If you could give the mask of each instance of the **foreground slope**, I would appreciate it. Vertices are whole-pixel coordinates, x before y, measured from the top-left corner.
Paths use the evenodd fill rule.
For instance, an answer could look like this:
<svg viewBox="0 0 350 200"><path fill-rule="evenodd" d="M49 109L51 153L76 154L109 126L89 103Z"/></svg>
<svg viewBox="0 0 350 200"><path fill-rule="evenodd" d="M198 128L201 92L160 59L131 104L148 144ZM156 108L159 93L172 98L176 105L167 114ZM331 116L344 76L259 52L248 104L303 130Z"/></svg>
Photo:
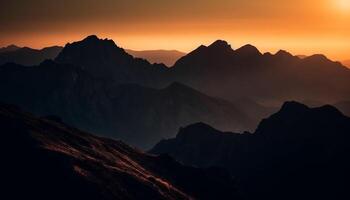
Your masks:
<svg viewBox="0 0 350 200"><path fill-rule="evenodd" d="M184 166L166 156L152 156L141 152L119 141L97 137L64 124L56 117L37 118L12 106L0 104L0 113L1 147L7 150L2 159L2 171L7 173L2 178L3 184L3 191L2 195L12 199L109 199L193 199L236 199L236 193L233 187L233 182L225 171L217 169L201 169Z"/></svg>
<svg viewBox="0 0 350 200"><path fill-rule="evenodd" d="M284 104L280 111L261 122L255 133L249 133L239 134L222 132L202 123L192 125L180 130L176 138L162 141L151 150L152 153L161 154L166 153L187 164L198 166L219 166L227 168L240 180L240 188L249 199L261 198L266 199L270 198L275 199L345 199L349 196L348 192L350 173L350 163L349 159L350 153L350 119L331 106L325 106L317 108L309 108L304 105L294 102L289 102Z"/></svg>

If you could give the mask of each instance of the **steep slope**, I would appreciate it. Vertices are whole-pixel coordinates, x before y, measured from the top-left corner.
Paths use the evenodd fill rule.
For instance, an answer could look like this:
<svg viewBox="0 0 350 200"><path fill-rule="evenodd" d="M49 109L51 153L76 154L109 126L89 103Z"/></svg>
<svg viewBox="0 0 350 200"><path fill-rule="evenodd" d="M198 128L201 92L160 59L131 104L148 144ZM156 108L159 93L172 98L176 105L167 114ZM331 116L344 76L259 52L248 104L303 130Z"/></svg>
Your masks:
<svg viewBox="0 0 350 200"><path fill-rule="evenodd" d="M126 49L125 51L129 54L133 56L138 58L142 58L147 60L151 63L162 63L168 66L169 67L173 66L177 60L187 54L184 53L176 50L148 50L138 51Z"/></svg>
<svg viewBox="0 0 350 200"><path fill-rule="evenodd" d="M3 197L14 199L89 199L93 200L98 199L167 199L238 199L232 180L226 172L218 169L202 169L185 166L165 156L152 156L141 152L119 141L94 136L66 125L55 118L37 118L30 114L23 112L12 106L0 104L0 128L2 135L1 146L8 151L2 159L2 168L6 175L2 177L3 185Z"/></svg>
<svg viewBox="0 0 350 200"><path fill-rule="evenodd" d="M12 64L0 66L0 101L15 104L38 115L56 115L61 117L71 124L82 129L115 138L122 139L130 144L143 148L149 148L161 139L175 136L179 127L202 121L224 130L239 131L253 129L257 126L257 120L244 112L238 107L226 101L208 96L179 83L174 83L163 89L154 89L132 84L115 85L107 81L98 80L85 70L73 65L59 64L52 61L47 61L38 66L28 67Z"/></svg>
<svg viewBox="0 0 350 200"><path fill-rule="evenodd" d="M350 162L347 158L350 154L349 144L350 140L350 119L331 106L325 106L317 108L310 108L295 102L288 102L283 105L280 111L261 122L255 133L238 134L221 132L201 123L192 125L180 130L176 138L162 141L150 151L157 154L168 154L184 163L197 166L220 166L229 169L240 181L239 187L248 199L254 199L258 198L267 199L327 199L331 198L342 199L349 197L347 190L348 184Z"/></svg>
<svg viewBox="0 0 350 200"><path fill-rule="evenodd" d="M5 49L0 50L0 65L2 65L10 62L28 66L37 65L47 59L54 59L59 53L62 49L62 47L56 46L44 48L39 50L26 47L21 48L19 47L14 46L10 46Z"/></svg>
<svg viewBox="0 0 350 200"><path fill-rule="evenodd" d="M113 82L114 84L129 83L137 83L142 85L155 87L164 86L163 82L165 78L164 75L168 68L162 64L151 64L146 60L134 57L128 54L121 48L116 45L113 40L103 39L99 39L96 35L91 35L81 41L75 42L71 44L67 44L55 60L56 62L66 64L72 64L80 67L88 72L95 78L107 80Z"/></svg>
<svg viewBox="0 0 350 200"><path fill-rule="evenodd" d="M287 52L282 50L274 54L267 53L263 54L255 47L251 45L246 45L234 51L225 41L218 40L208 47L201 46L185 56L179 59L171 70L172 75L176 80L210 95L234 101L238 98L245 98L265 104L269 104L274 106L282 104L285 100L299 100L297 101L312 100L330 103L350 98L350 90L348 86L350 83L350 70L339 63L331 61L322 55L313 55L302 59Z"/></svg>

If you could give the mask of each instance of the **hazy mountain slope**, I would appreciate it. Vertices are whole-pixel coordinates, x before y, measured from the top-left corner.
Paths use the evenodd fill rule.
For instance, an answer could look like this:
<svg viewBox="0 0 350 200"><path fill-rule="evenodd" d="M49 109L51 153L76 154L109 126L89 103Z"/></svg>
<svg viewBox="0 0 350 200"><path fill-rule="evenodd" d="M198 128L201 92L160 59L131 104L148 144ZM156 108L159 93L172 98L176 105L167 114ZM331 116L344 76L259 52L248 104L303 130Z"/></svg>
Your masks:
<svg viewBox="0 0 350 200"><path fill-rule="evenodd" d="M240 108L226 101L208 96L179 83L174 83L163 89L152 89L133 84L115 85L109 82L95 79L92 75L79 67L71 65L58 64L52 61L46 61L39 66L27 67L11 64L0 67L0 101L15 104L39 115L58 115L70 123L80 128L115 138L121 139L133 145L144 148L149 148L161 139L173 137L176 133L179 127L202 121L225 130L253 130L257 124L257 119L252 117L253 113L245 113Z"/></svg>
<svg viewBox="0 0 350 200"><path fill-rule="evenodd" d="M158 157L145 154L119 141L97 137L68 126L53 118L37 118L30 114L23 112L12 106L0 104L0 128L2 135L1 146L8 151L2 159L2 168L6 174L1 178L4 182L2 196L13 199L89 199L93 200L100 199L164 199L168 200L173 199L238 199L232 180L225 171L217 169L201 169L185 166L165 156Z"/></svg>
<svg viewBox="0 0 350 200"><path fill-rule="evenodd" d="M133 56L138 58L142 58L147 60L151 63L162 63L168 66L169 67L173 66L177 60L187 54L176 50L148 50L138 51L126 49L125 51L129 54Z"/></svg>
<svg viewBox="0 0 350 200"><path fill-rule="evenodd" d="M0 51L0 65L2 65L10 62L29 66L33 65L37 65L44 61L45 60L50 59L54 59L59 53L62 49L62 47L56 46L44 48L39 50L26 47L21 48L14 46L9 46L9 47Z"/></svg>
<svg viewBox="0 0 350 200"><path fill-rule="evenodd" d="M255 133L238 134L221 132L201 123L192 125L180 130L176 138L162 141L153 148L150 152L160 154L166 153L186 164L198 166L219 166L226 167L238 178L240 183L239 188L245 192L246 196L250 199L260 198L265 199L308 199L312 198L321 199L327 199L331 198L342 199L349 197L347 192L350 162L347 158L350 154L349 144L350 140L350 119L331 106L325 106L317 108L309 108L301 104L293 102L289 102L284 104L280 111L261 122Z"/></svg>

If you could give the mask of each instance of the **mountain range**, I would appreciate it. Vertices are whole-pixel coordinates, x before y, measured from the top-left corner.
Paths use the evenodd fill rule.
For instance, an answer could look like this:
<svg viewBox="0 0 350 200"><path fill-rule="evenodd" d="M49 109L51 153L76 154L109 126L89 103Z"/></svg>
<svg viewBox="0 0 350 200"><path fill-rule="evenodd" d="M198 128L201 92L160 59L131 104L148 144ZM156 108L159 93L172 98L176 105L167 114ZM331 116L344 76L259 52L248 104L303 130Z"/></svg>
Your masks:
<svg viewBox="0 0 350 200"><path fill-rule="evenodd" d="M179 127L201 121L226 131L254 131L260 120L272 113L286 100L297 100L328 103L348 101L350 94L350 71L339 63L333 62L320 54L301 59L282 50L275 54L262 53L255 47L248 44L234 51L227 42L219 40L208 46L201 46L178 60L173 67L169 68L163 64L151 64L146 60L133 57L109 39L101 39L93 35L80 41L67 44L53 61L45 61L36 66L26 67L14 64L3 65L0 69L1 90L0 101L16 104L38 115L46 115L53 114L61 117L73 125L85 130L116 138L120 138L131 144L145 149L150 147L161 139L174 136Z"/></svg>
<svg viewBox="0 0 350 200"><path fill-rule="evenodd" d="M124 50L129 54L135 57L142 58L147 60L151 63L162 63L169 67L172 67L178 59L186 55L187 54L176 50L149 50L137 51L128 49Z"/></svg>
<svg viewBox="0 0 350 200"><path fill-rule="evenodd" d="M2 134L1 147L7 152L3 152L1 169L4 173L2 177L3 183L1 196L12 199L50 199L57 200L61 199L114 200L127 199L131 200L146 199L164 200L191 199L240 199L235 188L235 182L226 171L218 168L211 168L203 169L186 166L177 162L168 156L155 156L144 153L125 144L123 142L95 136L77 129L65 124L55 116L39 118L10 105L0 104L0 129Z"/></svg>
<svg viewBox="0 0 350 200"><path fill-rule="evenodd" d="M247 98L262 104L273 106L279 106L285 101L292 100L296 100L300 101L309 100L321 101L327 103L332 103L349 99L350 93L348 86L350 82L350 70L338 62L334 62L322 55L315 55L303 58L300 58L282 50L278 51L276 54L266 53L262 54L257 48L251 45L246 45L240 48L233 50L227 42L219 40L208 46L201 46L178 60L172 69L172 73L176 80L192 87L212 96L216 96L228 100L234 100L238 98Z"/></svg>
<svg viewBox="0 0 350 200"><path fill-rule="evenodd" d="M63 47L58 46L54 46L45 48L39 50L26 47L18 47L14 45L9 45L11 46L5 47L0 49L0 65L2 65L8 63L15 63L28 66L37 65L47 59L54 59L63 48Z"/></svg>
<svg viewBox="0 0 350 200"><path fill-rule="evenodd" d="M137 57L148 58L153 63L155 58L162 60L159 56L176 53L172 51L140 51L124 50L116 45L112 40L102 39L92 35L81 41L68 44L55 60L61 63L67 63L81 66L98 78L109 76L114 78L115 83L134 83L157 88L162 88L175 81L185 84L209 95L232 101L239 99L248 99L267 106L278 107L285 101L292 100L297 100L302 102L310 100L333 104L340 101L348 101L350 92L347 86L349 82L349 69L344 67L341 63L332 61L322 55L304 56L294 56L282 49L275 54L267 53L262 54L257 48L251 45L246 45L235 50L225 41L219 40L208 46L203 45L178 59L172 68L167 70L164 64L151 64L144 59L133 58L128 52ZM177 51L177 57L183 55ZM21 64L21 60L13 62ZM45 59L52 59L48 55Z"/></svg>
<svg viewBox="0 0 350 200"><path fill-rule="evenodd" d="M49 199L247 199L348 199L349 162L350 118L341 113L349 114L350 87L350 70L338 62L334 62L322 55L299 57L282 50L274 54L261 52L251 44L234 50L226 41L218 40L208 46L203 45L178 59L172 67L152 63L142 58L136 58L111 40L91 35L80 41L69 43L53 57L42 56L31 64L26 63L18 64L21 60L16 58L0 66L0 103L0 127L3 137L1 145L5 149L3 158L6 186L4 196L18 198ZM18 55L27 48L10 47L0 49L0 59L9 54ZM136 147L131 147L120 141L100 137L101 135L122 140ZM137 148L149 149L153 146L149 153L145 153ZM288 100L296 100L307 103L310 107L297 102ZM331 104L342 110L341 112L332 106L323 104ZM24 112L19 107L34 114ZM94 132L98 137L86 132Z"/></svg>
<svg viewBox="0 0 350 200"><path fill-rule="evenodd" d="M219 166L228 169L238 180L238 187L247 199L347 199L349 196L347 188L347 181L350 176L349 168L350 164L348 158L350 154L350 118L345 116L333 106L324 106L316 108L311 108L296 102L286 102L278 112L263 120L254 133L247 132L243 134L219 131L203 123L197 123L181 129L175 138L164 140L157 144L150 152L156 154L167 154L186 164L200 167Z"/></svg>
<svg viewBox="0 0 350 200"><path fill-rule="evenodd" d="M0 65L7 63L7 62L11 62L24 65L37 65L44 61L44 60L57 58L57 56L63 48L59 46L47 47L39 50L26 47L19 47L15 45L10 45L5 47L0 48ZM175 62L186 54L180 51L174 50L141 50L135 51L137 50L126 49L125 51L129 54L135 57L145 59L152 63L163 63L169 67L173 66Z"/></svg>

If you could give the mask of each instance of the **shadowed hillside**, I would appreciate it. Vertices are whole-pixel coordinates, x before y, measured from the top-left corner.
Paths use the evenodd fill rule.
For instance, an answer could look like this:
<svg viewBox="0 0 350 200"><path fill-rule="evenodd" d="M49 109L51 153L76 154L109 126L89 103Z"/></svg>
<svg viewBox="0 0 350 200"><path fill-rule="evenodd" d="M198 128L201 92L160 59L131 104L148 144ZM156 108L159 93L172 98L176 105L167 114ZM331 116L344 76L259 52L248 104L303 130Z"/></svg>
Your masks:
<svg viewBox="0 0 350 200"><path fill-rule="evenodd" d="M120 141L97 137L64 124L56 117L42 118L37 118L30 114L21 111L13 106L0 104L0 128L2 135L1 146L8 151L2 159L2 168L7 174L1 178L4 183L2 195L14 199L86 199L90 200L103 199L109 200L130 199L162 199L166 200L185 199L239 199L232 180L226 171L215 169L200 169L183 165L166 156L151 156L129 146Z"/></svg>

